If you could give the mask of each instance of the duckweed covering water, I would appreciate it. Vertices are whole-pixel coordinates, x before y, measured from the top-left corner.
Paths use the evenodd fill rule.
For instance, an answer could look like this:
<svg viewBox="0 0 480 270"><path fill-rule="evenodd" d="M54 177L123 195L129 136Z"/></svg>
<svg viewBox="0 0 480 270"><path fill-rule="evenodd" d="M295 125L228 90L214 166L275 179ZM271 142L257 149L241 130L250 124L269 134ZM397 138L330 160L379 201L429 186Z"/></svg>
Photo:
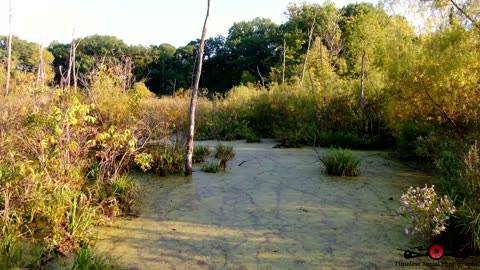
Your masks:
<svg viewBox="0 0 480 270"><path fill-rule="evenodd" d="M410 186L431 184L433 178L389 159L386 152L355 152L362 160L360 167L362 173L355 181L327 175L312 148L290 149L273 149L274 142L265 142L255 145L237 142L233 145L237 156L230 163L227 173L211 174L203 173L198 166L191 177L176 176L161 177L151 174L132 174L143 185L142 204L139 208L140 217L121 219L110 227L99 227L99 247L120 258L119 265L127 269L381 269L396 268L396 262L408 263L399 248L405 249L422 244L402 234L404 225L391 214L398 208L400 195ZM415 263L432 262L429 257L413 259ZM216 142L205 142L212 145Z"/></svg>

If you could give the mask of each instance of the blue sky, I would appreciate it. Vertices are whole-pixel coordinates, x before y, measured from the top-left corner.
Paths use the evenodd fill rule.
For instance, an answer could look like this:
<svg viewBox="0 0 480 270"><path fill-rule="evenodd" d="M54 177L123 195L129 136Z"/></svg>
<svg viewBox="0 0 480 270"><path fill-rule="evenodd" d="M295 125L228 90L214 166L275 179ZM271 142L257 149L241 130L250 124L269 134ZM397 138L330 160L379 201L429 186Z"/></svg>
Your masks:
<svg viewBox="0 0 480 270"><path fill-rule="evenodd" d="M67 42L71 41L72 30L75 26L75 37L82 37L95 34L113 35L123 40L128 44L157 45L164 43L170 43L176 47L185 45L190 41L200 37L206 10L206 0L73 0L11 0L13 13L12 22L12 33L25 40L47 44L53 40ZM284 13L288 4L292 2L304 2L300 0L211 0L211 15L208 27L208 37L219 35L226 36L230 27L236 22L250 20L256 17L262 17L269 18L279 24L286 20ZM0 35L6 35L8 31L8 0L0 0ZM350 0L338 0L334 2L338 8L344 6L351 2L358 2ZM320 4L325 1L306 1ZM377 2L373 0L369 0L365 2Z"/></svg>

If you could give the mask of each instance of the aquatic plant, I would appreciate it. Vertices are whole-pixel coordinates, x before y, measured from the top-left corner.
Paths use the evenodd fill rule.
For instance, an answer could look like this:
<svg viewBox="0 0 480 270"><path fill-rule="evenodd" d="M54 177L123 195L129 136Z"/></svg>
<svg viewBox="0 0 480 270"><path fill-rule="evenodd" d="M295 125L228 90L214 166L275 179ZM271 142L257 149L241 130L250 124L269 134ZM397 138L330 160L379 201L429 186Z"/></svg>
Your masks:
<svg viewBox="0 0 480 270"><path fill-rule="evenodd" d="M256 143L261 142L260 138L259 138L253 133L247 133L249 134L245 134L245 138L247 143Z"/></svg>
<svg viewBox="0 0 480 270"><path fill-rule="evenodd" d="M338 176L357 176L359 173L358 166L360 162L358 158L354 156L350 150L338 148L330 148L327 153L322 156L319 155L319 158L324 165L328 174Z"/></svg>
<svg viewBox="0 0 480 270"><path fill-rule="evenodd" d="M93 246L89 246L85 245L75 252L72 270L79 270L96 269L107 270L120 269L115 266L119 258L110 258L107 254L103 253L98 253L97 249Z"/></svg>
<svg viewBox="0 0 480 270"><path fill-rule="evenodd" d="M234 150L232 145L228 145L218 144L216 147L215 158L219 159L220 161L220 168L221 166L225 172L226 170L227 162L234 158L235 156Z"/></svg>
<svg viewBox="0 0 480 270"><path fill-rule="evenodd" d="M199 145L194 147L193 156L193 162L196 163L203 163L210 153L209 146Z"/></svg>
<svg viewBox="0 0 480 270"><path fill-rule="evenodd" d="M220 164L218 160L214 160L207 162L202 166L201 170L207 173L216 173L218 172L220 168Z"/></svg>
<svg viewBox="0 0 480 270"><path fill-rule="evenodd" d="M160 144L162 145L154 145L148 146L143 149L141 153L141 158L137 158L138 163L142 168L143 171L148 171L152 170L161 176L164 176L173 174L182 173L184 168L183 164L185 156L185 148L181 145Z"/></svg>

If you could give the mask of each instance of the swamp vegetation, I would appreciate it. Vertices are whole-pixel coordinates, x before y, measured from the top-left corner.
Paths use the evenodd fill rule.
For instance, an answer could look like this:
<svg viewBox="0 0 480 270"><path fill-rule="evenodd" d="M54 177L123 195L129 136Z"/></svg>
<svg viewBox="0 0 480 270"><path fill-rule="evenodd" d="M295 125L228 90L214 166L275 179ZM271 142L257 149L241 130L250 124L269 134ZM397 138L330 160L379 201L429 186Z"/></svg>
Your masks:
<svg viewBox="0 0 480 270"><path fill-rule="evenodd" d="M47 49L14 36L0 38L0 105L0 267L46 269L58 267L78 269L92 264L104 269L117 268L115 252L125 254L118 265L129 267L128 261L137 255L153 266L183 264L193 269L226 268L316 268L323 263L346 268L391 267L396 249L439 241L448 248L467 246L471 255L480 253L480 155L477 141L480 135L480 62L478 1L434 1L416 2L413 10L407 1L389 1L377 6L361 3L338 8L333 4L292 4L287 7L287 21L279 26L266 18L234 23L226 37L209 38L205 45L205 60L196 110L195 140L246 141L253 144L224 142L206 143L210 148L194 148L194 160L201 163L192 177L183 177L188 108L198 40L178 48L169 45L129 46L115 37L97 35L72 40L72 44L51 43ZM95 250L96 226L112 225L119 216L131 218L121 220L118 228L101 229L98 245L125 243L114 247L108 256ZM422 29L415 29L406 18L420 16L426 11L435 15L423 21ZM327 176L322 163L335 174L357 176L348 178ZM401 16L391 10L395 7L412 13ZM205 171L222 171L212 175L201 172L202 165ZM353 251L360 255L354 261L349 260ZM399 160L415 167L408 170ZM420 168L436 178L419 173ZM152 240L149 232L161 235Z"/></svg>

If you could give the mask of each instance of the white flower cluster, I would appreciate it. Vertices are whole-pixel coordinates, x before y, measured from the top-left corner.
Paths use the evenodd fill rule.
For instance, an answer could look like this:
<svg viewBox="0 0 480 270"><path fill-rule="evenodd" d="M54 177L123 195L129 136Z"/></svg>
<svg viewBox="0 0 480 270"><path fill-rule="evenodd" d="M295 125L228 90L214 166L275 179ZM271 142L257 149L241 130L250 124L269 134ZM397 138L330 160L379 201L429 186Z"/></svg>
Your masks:
<svg viewBox="0 0 480 270"><path fill-rule="evenodd" d="M446 230L446 226L451 214L453 214L456 210L454 204L446 195L443 197L438 197L433 185L429 188L426 184L423 188L415 187L417 188L410 187L405 194L402 195L400 201L402 205L397 211L398 218L408 220L408 223L405 229L405 234L426 233L430 233L434 236L437 235Z"/></svg>

